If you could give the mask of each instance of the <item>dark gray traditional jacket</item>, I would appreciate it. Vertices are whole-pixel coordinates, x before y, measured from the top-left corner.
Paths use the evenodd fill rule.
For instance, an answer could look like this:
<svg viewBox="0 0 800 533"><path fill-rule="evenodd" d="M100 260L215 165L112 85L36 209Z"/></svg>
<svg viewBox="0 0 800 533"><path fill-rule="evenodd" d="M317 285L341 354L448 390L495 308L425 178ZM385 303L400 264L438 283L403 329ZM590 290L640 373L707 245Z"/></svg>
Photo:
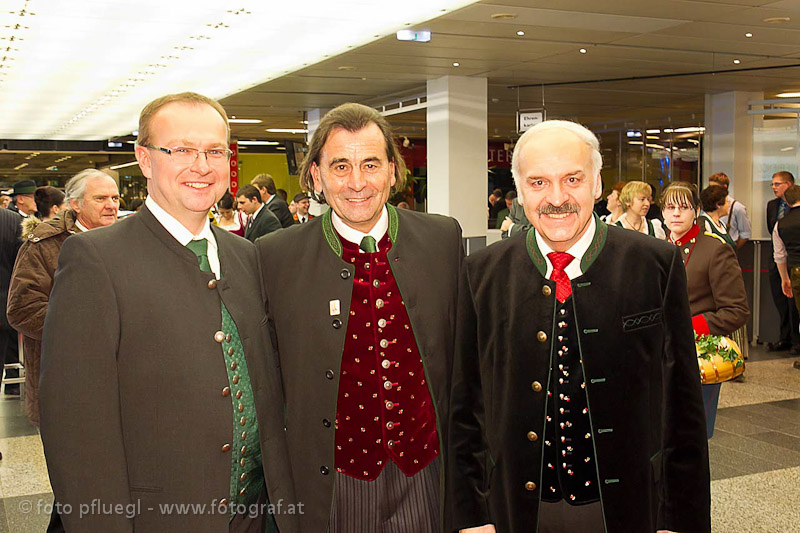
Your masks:
<svg viewBox="0 0 800 533"><path fill-rule="evenodd" d="M677 247L627 230L607 226L597 219L597 234L581 261L583 274L572 281L571 314L576 323L596 458L596 472L606 531L616 533L652 533L660 528L685 533L710 531L709 472L704 414L683 263ZM466 283L459 298L458 337L451 403L449 498L454 507L455 527L470 527L492 522L501 533L536 532L542 491L544 438L531 438L530 432L544 436L554 342L559 334L555 282L545 279L547 266L531 229L527 234L514 237L471 255L466 262Z"/></svg>

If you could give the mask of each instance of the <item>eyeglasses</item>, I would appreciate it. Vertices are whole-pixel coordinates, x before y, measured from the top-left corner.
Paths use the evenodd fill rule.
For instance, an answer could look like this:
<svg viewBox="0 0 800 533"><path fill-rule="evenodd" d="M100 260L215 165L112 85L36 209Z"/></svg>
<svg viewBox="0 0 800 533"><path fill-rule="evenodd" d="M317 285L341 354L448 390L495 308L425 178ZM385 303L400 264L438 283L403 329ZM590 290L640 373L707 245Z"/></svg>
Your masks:
<svg viewBox="0 0 800 533"><path fill-rule="evenodd" d="M787 185L791 182L786 181L784 182L775 182L771 183L771 187L774 188L780 187L782 185Z"/></svg>
<svg viewBox="0 0 800 533"><path fill-rule="evenodd" d="M692 206L684 204L678 205L668 204L661 209L665 212L680 211L678 212L684 213L695 210Z"/></svg>
<svg viewBox="0 0 800 533"><path fill-rule="evenodd" d="M184 147L167 148L153 145L145 145L146 148L158 150L170 156L176 163L189 165L193 164L201 153L205 155L206 161L210 164L217 165L227 163L233 152L228 149L217 148L206 150L200 150L196 148Z"/></svg>

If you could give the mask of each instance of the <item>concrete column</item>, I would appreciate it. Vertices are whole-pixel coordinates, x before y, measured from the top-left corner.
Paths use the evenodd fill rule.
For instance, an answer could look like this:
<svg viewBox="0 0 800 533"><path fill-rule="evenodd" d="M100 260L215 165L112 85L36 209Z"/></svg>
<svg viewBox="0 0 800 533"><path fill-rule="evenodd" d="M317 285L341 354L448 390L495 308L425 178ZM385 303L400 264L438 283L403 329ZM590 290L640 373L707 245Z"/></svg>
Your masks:
<svg viewBox="0 0 800 533"><path fill-rule="evenodd" d="M427 81L427 184L428 212L452 216L458 220L462 228L468 253L485 246L487 231L487 148L488 144L487 123L487 79L457 76L446 76Z"/></svg>
<svg viewBox="0 0 800 533"><path fill-rule="evenodd" d="M708 176L721 171L731 178L729 190L731 195L746 206L752 207L753 159L753 128L761 121L760 117L747 114L749 101L763 99L763 93L735 91L717 94L705 94L705 124L702 187L708 186Z"/></svg>
<svg viewBox="0 0 800 533"><path fill-rule="evenodd" d="M307 131L308 129L307 138L309 145L311 140L311 139L321 120L330 109L331 108L316 108L307 111ZM313 199L310 199L309 213L315 216L318 216L324 213L329 207L327 204L320 204Z"/></svg>

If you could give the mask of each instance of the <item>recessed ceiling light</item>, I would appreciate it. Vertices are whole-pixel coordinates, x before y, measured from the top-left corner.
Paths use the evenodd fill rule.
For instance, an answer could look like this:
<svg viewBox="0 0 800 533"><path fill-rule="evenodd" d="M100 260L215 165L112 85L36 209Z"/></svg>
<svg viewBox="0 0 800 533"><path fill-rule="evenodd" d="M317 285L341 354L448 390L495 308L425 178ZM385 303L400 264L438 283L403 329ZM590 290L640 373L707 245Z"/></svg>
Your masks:
<svg viewBox="0 0 800 533"><path fill-rule="evenodd" d="M519 36L524 36L525 34L525 32L521 30L520 30L515 33Z"/></svg>
<svg viewBox="0 0 800 533"><path fill-rule="evenodd" d="M343 65L338 67L338 70L343 71L352 71L356 70L356 67L355 66L351 66Z"/></svg>
<svg viewBox="0 0 800 533"><path fill-rule="evenodd" d="M738 59L734 59L732 63L737 65L741 63L742 62Z"/></svg>
<svg viewBox="0 0 800 533"><path fill-rule="evenodd" d="M586 54L587 52L588 51L584 48L579 49L579 51L581 54Z"/></svg>
<svg viewBox="0 0 800 533"><path fill-rule="evenodd" d="M783 93L777 94L777 97L782 98L796 98L800 97L800 92L787 92Z"/></svg>
<svg viewBox="0 0 800 533"><path fill-rule="evenodd" d="M792 146L788 146L780 149L781 152L786 152L794 150L794 147Z"/></svg>
<svg viewBox="0 0 800 533"><path fill-rule="evenodd" d="M748 38L752 38L753 36L754 35L750 32L746 32L748 33L745 33L745 37Z"/></svg>
<svg viewBox="0 0 800 533"><path fill-rule="evenodd" d="M771 17L763 19L763 22L773 24L778 24L788 22L791 20L790 17Z"/></svg>
<svg viewBox="0 0 800 533"><path fill-rule="evenodd" d="M236 124L257 124L262 122L262 120L258 119L241 119L233 117L229 119L229 123Z"/></svg>
<svg viewBox="0 0 800 533"><path fill-rule="evenodd" d="M247 146L276 146L281 143L274 141L252 140L238 140L236 144Z"/></svg>
<svg viewBox="0 0 800 533"><path fill-rule="evenodd" d="M272 133L284 133L297 134L308 133L308 129L302 129L282 128L270 128L265 131Z"/></svg>
<svg viewBox="0 0 800 533"><path fill-rule="evenodd" d="M491 15L491 18L495 20L510 20L514 19L518 16L517 15L512 13L495 13Z"/></svg>
<svg viewBox="0 0 800 533"><path fill-rule="evenodd" d="M460 63L458 62L453 62L452 65L454 67L459 67L460 65Z"/></svg>
<svg viewBox="0 0 800 533"><path fill-rule="evenodd" d="M405 29L396 32L396 36L397 40L404 41L425 42L429 42L431 39L431 32L428 30L421 30L417 31Z"/></svg>

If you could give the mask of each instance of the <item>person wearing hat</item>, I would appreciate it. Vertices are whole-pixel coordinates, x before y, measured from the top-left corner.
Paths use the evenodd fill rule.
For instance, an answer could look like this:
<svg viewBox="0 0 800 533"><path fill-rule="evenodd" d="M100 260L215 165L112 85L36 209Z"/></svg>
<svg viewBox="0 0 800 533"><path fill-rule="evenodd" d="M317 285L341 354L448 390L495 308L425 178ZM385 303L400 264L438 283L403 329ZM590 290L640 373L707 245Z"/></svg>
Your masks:
<svg viewBox="0 0 800 533"><path fill-rule="evenodd" d="M294 224L303 224L308 222L315 217L309 213L310 201L307 192L299 192L293 199L293 203L296 207L296 211L293 215Z"/></svg>
<svg viewBox="0 0 800 533"><path fill-rule="evenodd" d="M12 203L9 208L25 217L36 215L37 211L34 195L37 186L33 180L23 180L13 184L12 199Z"/></svg>

